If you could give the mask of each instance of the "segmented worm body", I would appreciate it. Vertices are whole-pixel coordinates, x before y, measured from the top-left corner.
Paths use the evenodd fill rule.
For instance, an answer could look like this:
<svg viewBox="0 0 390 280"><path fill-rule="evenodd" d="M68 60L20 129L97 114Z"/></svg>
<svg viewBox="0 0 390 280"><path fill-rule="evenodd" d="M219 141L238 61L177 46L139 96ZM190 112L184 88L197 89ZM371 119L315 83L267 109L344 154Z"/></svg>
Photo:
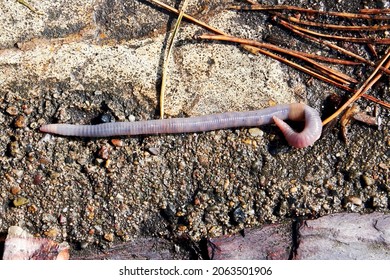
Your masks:
<svg viewBox="0 0 390 280"><path fill-rule="evenodd" d="M68 136L91 137L104 137L124 135L165 134L199 132L238 127L251 127L274 123L279 127L290 145L299 148L310 146L321 136L322 128L321 118L316 110L304 104L298 103L293 104L279 105L259 110L243 112L231 112L200 116L185 118L178 118L151 120L131 122L117 122L94 125L51 124L44 125L39 129L44 132ZM296 132L287 124L283 120L287 119L295 121L305 120L305 128L300 132Z"/></svg>

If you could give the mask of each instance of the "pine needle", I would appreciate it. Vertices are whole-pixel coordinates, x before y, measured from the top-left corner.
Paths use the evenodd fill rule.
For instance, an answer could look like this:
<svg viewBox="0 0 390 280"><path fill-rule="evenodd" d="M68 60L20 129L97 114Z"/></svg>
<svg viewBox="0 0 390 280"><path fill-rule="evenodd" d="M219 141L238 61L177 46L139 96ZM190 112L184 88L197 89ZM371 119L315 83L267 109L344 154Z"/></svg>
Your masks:
<svg viewBox="0 0 390 280"><path fill-rule="evenodd" d="M354 102L361 96L369 89L381 78L382 74L383 73L379 72L383 64L386 69L390 67L390 61L386 61L389 59L390 55L390 48L388 48L386 54L370 76L363 84L354 94L350 99L346 102L333 114L329 117L323 121L323 125L325 125L331 121L343 112L348 106Z"/></svg>
<svg viewBox="0 0 390 280"><path fill-rule="evenodd" d="M31 5L27 2L23 0L15 0L19 3L26 7L34 13L38 14L39 15L44 15L44 14L36 9Z"/></svg>
<svg viewBox="0 0 390 280"><path fill-rule="evenodd" d="M169 61L174 41L175 38L177 33L182 19L187 6L188 0L184 0L182 7L180 11L172 34L170 40L168 44L167 53L163 64L162 71L161 87L160 92L160 118L163 119L164 117L165 95L166 91L166 87L167 73Z"/></svg>

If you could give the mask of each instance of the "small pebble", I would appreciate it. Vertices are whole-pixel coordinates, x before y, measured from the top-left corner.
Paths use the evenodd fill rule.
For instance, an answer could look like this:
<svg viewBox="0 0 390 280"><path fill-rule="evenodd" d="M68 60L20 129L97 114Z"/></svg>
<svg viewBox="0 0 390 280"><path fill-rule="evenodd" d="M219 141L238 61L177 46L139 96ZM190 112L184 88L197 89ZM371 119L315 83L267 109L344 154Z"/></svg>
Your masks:
<svg viewBox="0 0 390 280"><path fill-rule="evenodd" d="M20 115L15 119L14 123L15 127L19 128L23 128L27 126L27 118L25 116L21 115Z"/></svg>
<svg viewBox="0 0 390 280"><path fill-rule="evenodd" d="M124 201L124 196L122 194L118 193L115 198L116 198L117 201L122 202Z"/></svg>
<svg viewBox="0 0 390 280"><path fill-rule="evenodd" d="M176 216L179 217L181 217L185 215L186 214L182 211L178 211L177 213L176 211Z"/></svg>
<svg viewBox="0 0 390 280"><path fill-rule="evenodd" d="M249 145L253 145L253 143L252 139L245 139L241 141L244 142L242 143Z"/></svg>
<svg viewBox="0 0 390 280"><path fill-rule="evenodd" d="M388 168L388 166L384 163L380 163L379 166L381 169L387 170Z"/></svg>
<svg viewBox="0 0 390 280"><path fill-rule="evenodd" d="M325 210L330 210L330 206L329 205L325 203L325 204L322 205L322 208Z"/></svg>
<svg viewBox="0 0 390 280"><path fill-rule="evenodd" d="M23 197L19 197L13 200L13 202L14 206L17 207L22 206L28 203L30 201L27 198Z"/></svg>
<svg viewBox="0 0 390 280"><path fill-rule="evenodd" d="M82 241L80 244L80 248L82 249L86 249L88 247L89 243L86 241Z"/></svg>
<svg viewBox="0 0 390 280"><path fill-rule="evenodd" d="M44 157L42 157L38 159L38 162L41 164L46 165L51 163L51 162L48 158Z"/></svg>
<svg viewBox="0 0 390 280"><path fill-rule="evenodd" d="M42 174L39 173L35 175L33 180L33 184L38 185L42 184L43 180L43 178Z"/></svg>
<svg viewBox="0 0 390 280"><path fill-rule="evenodd" d="M10 174L6 173L5 172L4 176L8 182L14 182L15 180Z"/></svg>
<svg viewBox="0 0 390 280"><path fill-rule="evenodd" d="M21 151L19 147L19 145L17 141L13 141L8 144L8 150L9 154L13 157L18 157L16 156L21 155Z"/></svg>
<svg viewBox="0 0 390 280"><path fill-rule="evenodd" d="M208 167L209 165L209 158L205 155L201 154L203 155L199 155L198 158L198 160L199 164L203 167Z"/></svg>
<svg viewBox="0 0 390 280"><path fill-rule="evenodd" d="M362 200L359 198L355 196L349 196L348 199L348 201L355 205L359 206L362 205Z"/></svg>
<svg viewBox="0 0 390 280"><path fill-rule="evenodd" d="M7 108L6 111L9 115L14 116L16 116L18 113L18 109L16 107L12 106L11 106Z"/></svg>
<svg viewBox="0 0 390 280"><path fill-rule="evenodd" d="M115 121L114 117L110 114L103 114L99 116L99 120L97 120L101 123L109 123Z"/></svg>
<svg viewBox="0 0 390 280"><path fill-rule="evenodd" d="M229 179L226 179L223 184L223 188L226 190L227 190L230 184L230 183Z"/></svg>
<svg viewBox="0 0 390 280"><path fill-rule="evenodd" d="M112 242L114 239L114 234L112 233L105 233L103 237L106 241Z"/></svg>
<svg viewBox="0 0 390 280"><path fill-rule="evenodd" d="M26 115L30 115L33 111L34 110L26 105L23 105L22 107L23 111Z"/></svg>
<svg viewBox="0 0 390 280"><path fill-rule="evenodd" d="M244 223L246 219L246 215L241 207L238 207L234 209L231 215L232 221L237 224Z"/></svg>
<svg viewBox="0 0 390 280"><path fill-rule="evenodd" d="M24 173L24 171L22 170L13 170L13 172L18 178L22 178Z"/></svg>
<svg viewBox="0 0 390 280"><path fill-rule="evenodd" d="M198 198L200 197L195 197L194 201L194 205L199 206L201 203L200 199Z"/></svg>
<svg viewBox="0 0 390 280"><path fill-rule="evenodd" d="M61 214L60 213L59 219L58 219L60 224L63 225L66 223L67 219L65 215Z"/></svg>
<svg viewBox="0 0 390 280"><path fill-rule="evenodd" d="M94 212L95 210L93 206L91 205L87 207L87 216L89 220L93 220L95 217L95 212ZM98 227L100 226L97 226L94 228L98 231L99 231L98 228L95 228ZM102 231L101 229L100 231Z"/></svg>
<svg viewBox="0 0 390 280"><path fill-rule="evenodd" d="M178 167L180 170L184 170L186 166L186 163L184 161L180 161L178 165Z"/></svg>
<svg viewBox="0 0 390 280"><path fill-rule="evenodd" d="M21 189L19 186L15 186L11 187L11 193L14 195L16 195L20 193Z"/></svg>
<svg viewBox="0 0 390 280"><path fill-rule="evenodd" d="M315 177L311 174L307 174L304 179L306 182L311 182L315 180Z"/></svg>
<svg viewBox="0 0 390 280"><path fill-rule="evenodd" d="M94 232L96 232L96 234L101 235L102 233L102 227L99 225L95 225L94 228Z"/></svg>
<svg viewBox="0 0 390 280"><path fill-rule="evenodd" d="M257 128L250 128L248 131L250 135L256 137L263 136L264 134L264 133L261 129Z"/></svg>
<svg viewBox="0 0 390 280"><path fill-rule="evenodd" d="M102 146L98 152L98 154L99 158L107 160L109 158L110 154L110 147L108 146L103 146L103 148Z"/></svg>
<svg viewBox="0 0 390 280"><path fill-rule="evenodd" d="M111 142L115 147L120 147L124 146L124 141L120 139L112 139Z"/></svg>
<svg viewBox="0 0 390 280"><path fill-rule="evenodd" d="M154 147L150 147L149 149L148 147L148 152L153 155L158 155L160 153L159 149Z"/></svg>
<svg viewBox="0 0 390 280"><path fill-rule="evenodd" d="M363 175L362 178L365 185L366 186L371 186L375 184L375 180L371 177L366 175Z"/></svg>
<svg viewBox="0 0 390 280"><path fill-rule="evenodd" d="M295 194L298 190L297 187L291 187L289 191L290 191L291 194Z"/></svg>
<svg viewBox="0 0 390 280"><path fill-rule="evenodd" d="M28 212L33 213L33 214L37 212L38 211L38 207L34 204L30 205L28 208Z"/></svg>
<svg viewBox="0 0 390 280"><path fill-rule="evenodd" d="M112 162L112 160L108 159L107 159L104 164L104 167L108 169L108 167L109 169Z"/></svg>
<svg viewBox="0 0 390 280"><path fill-rule="evenodd" d="M187 226L183 225L179 225L177 229L179 229L177 230L182 232L187 230Z"/></svg>
<svg viewBox="0 0 390 280"><path fill-rule="evenodd" d="M49 229L49 230L44 232L44 233L47 237L54 238L58 235L59 232L57 228L51 228L53 229Z"/></svg>

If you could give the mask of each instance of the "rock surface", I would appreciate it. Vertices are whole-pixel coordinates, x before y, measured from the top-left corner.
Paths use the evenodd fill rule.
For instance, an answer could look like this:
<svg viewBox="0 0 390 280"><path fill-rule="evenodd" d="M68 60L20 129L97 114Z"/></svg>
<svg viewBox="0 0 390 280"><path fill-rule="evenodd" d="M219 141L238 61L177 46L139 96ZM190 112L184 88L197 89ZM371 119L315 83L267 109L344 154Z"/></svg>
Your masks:
<svg viewBox="0 0 390 280"><path fill-rule="evenodd" d="M306 220L299 229L298 236L298 246L295 257L296 259L339 260L343 259L366 260L373 260L377 259L386 260L390 259L390 215L381 213L375 213L363 215L355 213L348 214L347 213L326 216L315 220Z"/></svg>
<svg viewBox="0 0 390 280"><path fill-rule="evenodd" d="M291 253L292 245L292 227L290 223L283 224L277 224L265 226L259 229L251 229L243 230L241 234L237 234L230 236L225 236L209 239L208 250L210 259L219 260L235 259L236 260L287 260Z"/></svg>
<svg viewBox="0 0 390 280"><path fill-rule="evenodd" d="M7 237L5 241L4 250L2 257L3 260L69 260L69 246L66 242L58 243L52 240L45 238L35 238L29 233L21 228L17 226L13 226L9 228Z"/></svg>
<svg viewBox="0 0 390 280"><path fill-rule="evenodd" d="M197 259L208 258L214 260L287 260L291 259L300 260L390 260L390 214L374 213L361 215L356 213L341 213L325 216L317 219L300 222L289 221L282 224L265 225L259 228L243 229L240 233L212 238L207 241L207 254L202 244L185 240L172 242L162 238L137 238L131 241L112 244L104 249L96 250L93 247L89 248L87 243L80 244L81 250L76 250L70 255L70 259L108 259L115 260L138 259L164 260L177 259ZM69 249L66 243L60 244L45 238L34 238L19 227L11 227L5 243L3 259L69 259ZM293 229L296 224L300 225L296 233Z"/></svg>
<svg viewBox="0 0 390 280"><path fill-rule="evenodd" d="M102 260L100 259L109 260L167 260L178 259L182 260L191 259L192 255L188 248L182 248L174 243L160 238L139 238L132 241L119 244L115 244L105 249L97 251L95 250L90 250L76 251L71 257L72 260Z"/></svg>
<svg viewBox="0 0 390 280"><path fill-rule="evenodd" d="M229 260L257 259L261 260L274 259L287 260L292 258L298 260L373 260L377 259L384 260L390 259L390 215L381 213L362 214L352 213L342 213L325 216L317 219L301 221L297 232L293 233L292 229L294 225L291 223L268 225L260 228L243 230L242 234L238 234L209 239L208 251L210 259Z"/></svg>

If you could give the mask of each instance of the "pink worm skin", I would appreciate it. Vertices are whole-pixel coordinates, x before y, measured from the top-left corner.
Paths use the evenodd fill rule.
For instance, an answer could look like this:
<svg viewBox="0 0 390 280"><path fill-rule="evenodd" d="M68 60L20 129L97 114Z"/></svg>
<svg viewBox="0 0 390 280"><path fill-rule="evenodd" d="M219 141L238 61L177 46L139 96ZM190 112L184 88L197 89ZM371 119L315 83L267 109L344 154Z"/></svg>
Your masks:
<svg viewBox="0 0 390 280"><path fill-rule="evenodd" d="M290 104L278 105L259 110L244 112L230 112L186 118L180 118L164 119L129 122L117 122L94 125L51 124L43 125L40 129L41 132L50 133L67 136L90 137L104 137L125 135L166 134L195 132L210 131L214 130L238 127L251 127L274 123L279 127L290 145L297 148L303 148L311 145L321 136L322 128L321 118L316 110L304 104L298 103ZM298 121L305 120L305 128L300 132L296 132L287 124L283 120L287 119Z"/></svg>

